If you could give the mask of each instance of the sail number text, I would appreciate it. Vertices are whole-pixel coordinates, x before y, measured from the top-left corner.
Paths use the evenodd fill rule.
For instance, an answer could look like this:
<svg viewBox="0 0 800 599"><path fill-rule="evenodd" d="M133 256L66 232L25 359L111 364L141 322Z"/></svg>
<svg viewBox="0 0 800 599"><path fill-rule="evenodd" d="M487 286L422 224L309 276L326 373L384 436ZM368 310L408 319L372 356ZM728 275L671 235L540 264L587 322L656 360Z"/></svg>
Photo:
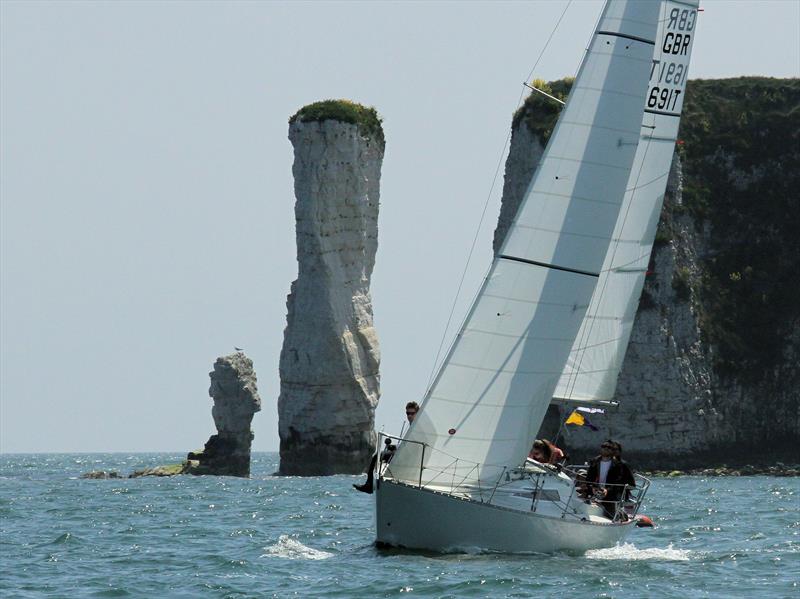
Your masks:
<svg viewBox="0 0 800 599"><path fill-rule="evenodd" d="M697 11L688 9L672 8L668 17L663 38L660 43L661 57L653 59L650 76L650 86L647 97L647 108L652 109L670 111L675 110L679 99L684 90L687 71L687 64L693 29L696 24Z"/></svg>

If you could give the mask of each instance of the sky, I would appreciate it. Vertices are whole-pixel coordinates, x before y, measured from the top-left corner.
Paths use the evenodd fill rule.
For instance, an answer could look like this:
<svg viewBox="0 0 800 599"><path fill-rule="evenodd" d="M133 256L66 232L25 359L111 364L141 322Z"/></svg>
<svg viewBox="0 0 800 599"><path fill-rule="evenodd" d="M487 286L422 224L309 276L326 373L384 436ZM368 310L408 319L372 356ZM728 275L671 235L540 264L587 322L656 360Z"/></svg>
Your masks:
<svg viewBox="0 0 800 599"><path fill-rule="evenodd" d="M543 54L546 42L568 2L564 0L529 2L18 2L0 1L0 453L184 451L200 448L214 430L207 378L215 359L241 346L254 361L263 408L253 421L255 451L277 451L278 362L286 319L286 296L297 273L291 148L287 119L303 105L327 98L347 98L378 109L387 139L382 172L378 251L371 289L381 352L382 398L376 414L376 428L398 431L406 402L424 395L442 339L450 339L491 260L491 237L499 210L503 170L493 185L524 82L542 54L532 76L548 80L574 75L602 5L593 1L573 1ZM705 1L699 24L690 77L713 78L746 75L800 77L800 4L797 0ZM453 303L466 266L463 291Z"/></svg>

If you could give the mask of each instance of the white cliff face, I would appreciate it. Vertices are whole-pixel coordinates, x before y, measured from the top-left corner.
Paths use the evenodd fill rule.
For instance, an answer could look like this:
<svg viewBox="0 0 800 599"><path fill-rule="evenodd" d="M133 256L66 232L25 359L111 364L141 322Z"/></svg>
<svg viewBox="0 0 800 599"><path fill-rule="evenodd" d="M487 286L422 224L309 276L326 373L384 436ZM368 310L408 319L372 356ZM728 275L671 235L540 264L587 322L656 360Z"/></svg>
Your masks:
<svg viewBox="0 0 800 599"><path fill-rule="evenodd" d="M738 79L690 81L680 136L684 144L672 167L656 243L617 388L618 408L590 418L600 429L596 434L586 427L561 427L569 410L551 406L539 435L551 439L561 430L562 440L575 461L596 453L600 441L610 436L622 442L627 458L649 468L702 467L711 464L748 464L796 461L800 424L800 322L796 273L799 267L797 182L800 162L796 141L798 80ZM506 164L506 183L494 247L498 248L534 170L541 153L541 140L551 132L558 112L538 96L531 96L514 117L511 149ZM569 81L552 83L567 94Z"/></svg>
<svg viewBox="0 0 800 599"><path fill-rule="evenodd" d="M619 439L627 452L652 459L653 454L667 455L670 459L707 450L731 434L731 427L716 406L713 390L715 382L709 349L701 340L696 304L690 282L700 276L696 251L702 242L691 217L675 213L675 207L681 205L682 171L679 157L674 156L659 228L670 241L655 247L623 366L619 376L615 400L620 403L618 408L594 419L602 430L594 432L587 428L565 427L562 434L566 443L573 451L585 454L596 452L603 439L610 438ZM565 419L569 411L562 408Z"/></svg>
<svg viewBox="0 0 800 599"><path fill-rule="evenodd" d="M540 140L528 127L523 125L513 129L505 170L504 183L501 208L493 240L493 253L498 253L532 179L544 151L544 147Z"/></svg>
<svg viewBox="0 0 800 599"><path fill-rule="evenodd" d="M678 455L687 457L710 450L732 437L734 425L724 417L713 390L716 383L709 347L702 343L694 294L690 282L700 276L696 249L703 246L707 232L697 232L693 219L673 209L681 203L682 174L680 162L676 155L671 170L660 227L666 227L670 242L655 248L651 262L652 275L648 276L618 383L615 399L620 403L619 408L591 419L601 430L595 432L586 427L561 426L572 408L550 406L539 436L552 439L560 432L560 442L575 459L596 454L601 441L607 438L619 439L627 454L642 458L650 463L666 465ZM497 253L544 150L538 138L523 123L513 130L510 150L506 163L504 190L500 216L495 234L494 249Z"/></svg>
<svg viewBox="0 0 800 599"><path fill-rule="evenodd" d="M288 316L280 362L281 389L279 400L280 474L313 475L362 472L375 448L374 414L379 398L379 345L374 327L369 285L376 255L380 173L383 155L383 144L362 135L356 125L330 120L292 123L288 135L294 147L295 210L299 273L287 300Z"/></svg>

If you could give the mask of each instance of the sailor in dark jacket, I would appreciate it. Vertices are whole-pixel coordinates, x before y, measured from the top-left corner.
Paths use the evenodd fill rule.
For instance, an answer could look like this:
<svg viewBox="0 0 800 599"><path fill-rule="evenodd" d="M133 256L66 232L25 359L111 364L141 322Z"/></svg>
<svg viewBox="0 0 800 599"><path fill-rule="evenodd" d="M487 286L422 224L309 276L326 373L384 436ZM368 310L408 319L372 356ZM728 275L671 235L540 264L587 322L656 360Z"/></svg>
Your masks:
<svg viewBox="0 0 800 599"><path fill-rule="evenodd" d="M621 445L611 440L606 440L601 446L601 454L590 461L586 478L592 489L599 505L603 508L609 518L613 519L617 511L617 504L624 498L623 493L626 485L635 486L634 476L629 466L617 456L621 453Z"/></svg>

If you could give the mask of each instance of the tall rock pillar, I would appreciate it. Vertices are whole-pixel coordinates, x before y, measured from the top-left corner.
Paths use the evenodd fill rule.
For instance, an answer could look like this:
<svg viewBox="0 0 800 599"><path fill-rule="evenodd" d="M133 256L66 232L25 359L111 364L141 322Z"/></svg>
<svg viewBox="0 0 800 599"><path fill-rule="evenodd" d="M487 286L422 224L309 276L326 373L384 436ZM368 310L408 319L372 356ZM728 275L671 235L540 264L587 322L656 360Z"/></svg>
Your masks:
<svg viewBox="0 0 800 599"><path fill-rule="evenodd" d="M380 174L384 150L383 132L376 111L347 101L325 101L306 106L290 119L289 138L294 148L295 203L298 274L287 300L288 315L280 361L279 431L280 439L280 475L324 475L362 472L375 449L374 414L379 398L379 349L373 318L369 287L377 248L377 227Z"/></svg>

